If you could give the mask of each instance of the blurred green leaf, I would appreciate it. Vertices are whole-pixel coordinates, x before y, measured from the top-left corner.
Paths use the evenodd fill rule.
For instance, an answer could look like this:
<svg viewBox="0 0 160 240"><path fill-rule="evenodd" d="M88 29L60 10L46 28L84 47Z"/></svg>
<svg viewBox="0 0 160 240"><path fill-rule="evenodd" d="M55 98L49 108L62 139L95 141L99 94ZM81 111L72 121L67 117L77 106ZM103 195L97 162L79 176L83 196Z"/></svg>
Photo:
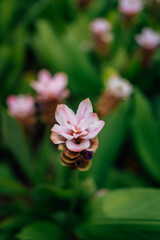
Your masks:
<svg viewBox="0 0 160 240"><path fill-rule="evenodd" d="M17 179L14 176L11 170L7 165L0 163L0 194L10 195L17 194L23 194L27 193L27 189L19 183Z"/></svg>
<svg viewBox="0 0 160 240"><path fill-rule="evenodd" d="M105 125L103 131L101 131L98 138L99 138L99 147L96 152L94 157L92 166L90 172L95 180L96 184L97 183L101 188L106 181L107 175L110 167L114 161L119 150L123 142L126 132L128 126L129 118L129 114L130 102L129 100L121 103L115 111L105 119L106 124Z"/></svg>
<svg viewBox="0 0 160 240"><path fill-rule="evenodd" d="M54 196L54 198L65 199L70 199L70 198L72 195L72 190L70 189L62 189L58 187L53 186L48 184L49 185L45 184L42 184L38 185L38 186L34 188L32 193L34 198L35 198L39 201L47 201L47 200L52 198L52 200Z"/></svg>
<svg viewBox="0 0 160 240"><path fill-rule="evenodd" d="M139 174L135 172L124 170L110 169L109 174L108 172L107 180L105 186L107 188L111 189L131 187L136 187L151 186L151 184L149 180L145 177L144 177Z"/></svg>
<svg viewBox="0 0 160 240"><path fill-rule="evenodd" d="M88 97L96 96L100 90L101 86L100 78L99 78L98 74L93 66L92 66L87 57L80 49L80 47L76 45L74 41L73 41L68 37L67 33L62 37L57 35L51 27L49 23L41 20L37 24L37 33L32 44L35 51L38 57L38 61L39 61L46 66L55 71L63 71L67 73L69 77L69 86L71 90L74 94L82 94Z"/></svg>
<svg viewBox="0 0 160 240"><path fill-rule="evenodd" d="M63 236L62 231L59 226L56 225L50 222L44 221L39 221L23 228L19 234L17 235L18 239L23 240L51 240L56 239L54 240L59 240L63 239Z"/></svg>
<svg viewBox="0 0 160 240"><path fill-rule="evenodd" d="M19 165L23 170L24 172L29 178L31 180L33 176L32 169L32 161L30 153L28 148L27 143L24 138L22 130L20 126L15 119L11 118L5 111L6 110L1 109L1 117L2 133L3 139L6 146L7 147L11 150L15 157Z"/></svg>
<svg viewBox="0 0 160 240"><path fill-rule="evenodd" d="M7 32L8 31L11 24L14 18L18 4L16 4L11 0L1 0L0 5L1 12L0 19L0 23L1 27L0 34L1 38L4 37Z"/></svg>
<svg viewBox="0 0 160 240"><path fill-rule="evenodd" d="M155 119L152 113L151 108L147 100L140 91L137 90L134 95L134 112L131 124L133 139L134 144L137 152L143 164L143 165L151 176L155 179L160 182L160 149L159 144L160 138L158 132L158 127L155 121Z"/></svg>
<svg viewBox="0 0 160 240"><path fill-rule="evenodd" d="M20 79L19 78L21 71L23 67L25 57L26 37L26 33L24 29L17 29L12 36L12 43L6 41L5 44L0 45L0 60L2 63L0 67L0 78L3 79L2 84L2 92L3 92L0 97L0 99L4 102L7 95L11 90L13 88L15 87L16 83L18 83ZM13 89L13 92L17 91L16 87L16 91Z"/></svg>
<svg viewBox="0 0 160 240"><path fill-rule="evenodd" d="M49 165L49 161L52 156L53 154L54 156L53 146L51 144L49 137L50 137L50 133L47 128L47 130L46 133L44 137L40 147L39 146L39 150L36 163L35 180L36 178L37 183L43 182L45 178L45 174L48 166Z"/></svg>
<svg viewBox="0 0 160 240"><path fill-rule="evenodd" d="M91 208L89 209L90 213L87 221L77 228L77 232L81 239L92 239L125 240L131 239L132 240L138 239L139 240L148 240L153 239L158 240L160 233L160 190L148 189L128 189L126 190L120 190L108 192L107 194L102 197L97 198L92 201Z"/></svg>

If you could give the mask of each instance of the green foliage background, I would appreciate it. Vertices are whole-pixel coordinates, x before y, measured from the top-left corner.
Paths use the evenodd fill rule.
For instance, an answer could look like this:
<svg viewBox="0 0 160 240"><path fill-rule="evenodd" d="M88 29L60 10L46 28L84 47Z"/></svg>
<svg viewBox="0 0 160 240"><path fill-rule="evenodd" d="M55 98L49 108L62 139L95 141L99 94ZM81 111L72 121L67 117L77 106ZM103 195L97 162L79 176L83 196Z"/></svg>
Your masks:
<svg viewBox="0 0 160 240"><path fill-rule="evenodd" d="M94 0L87 9L83 10L78 7L77 0L27 0L0 0L0 78L1 82L0 109L0 240L18 239L23 240L78 239L124 239L159 239L160 233L160 144L160 48L156 50L150 65L147 69L141 63L140 50L134 39L135 34L140 32L143 27L148 26L160 31L160 5L153 7L151 1L147 1L144 9L136 18L130 27L126 26L123 18L119 12L117 0ZM106 70L113 68L123 77L129 80L135 88L133 96L127 100L121 102L115 110L105 119L106 125L99 135L99 147L92 161L92 167L88 172L82 173L72 171L61 166L59 159L60 153L49 139L50 129L46 127L44 137L39 147L35 149L32 139L26 140L17 121L7 115L6 99L9 94L34 93L29 86L30 81L36 78L36 74L41 68L45 68L52 72L63 71L68 74L71 96L66 102L72 109L76 109L80 101L87 97L91 99L94 105L103 90ZM86 52L85 43L93 40L89 30L89 23L98 17L104 17L113 24L114 39L107 57L100 57L92 49Z"/></svg>

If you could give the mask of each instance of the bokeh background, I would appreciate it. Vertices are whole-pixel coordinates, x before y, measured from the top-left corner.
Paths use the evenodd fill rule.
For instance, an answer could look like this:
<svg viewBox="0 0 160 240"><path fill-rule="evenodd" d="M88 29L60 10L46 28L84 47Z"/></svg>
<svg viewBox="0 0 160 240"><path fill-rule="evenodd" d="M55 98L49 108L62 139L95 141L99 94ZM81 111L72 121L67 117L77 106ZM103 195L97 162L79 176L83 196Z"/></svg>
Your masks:
<svg viewBox="0 0 160 240"><path fill-rule="evenodd" d="M137 221L131 228L125 223L111 223L100 228L94 226L100 224L105 216L116 219L121 219L132 222L141 215L142 219L153 220L159 220L158 216L159 206L155 207L158 202L153 202L160 197L158 190L160 185L160 49L157 45L153 55L145 65L141 49L134 37L141 32L144 27L149 27L158 32L160 31L160 4L153 0L144 0L144 8L132 19L127 19L119 10L117 0L94 0L84 6L77 0L40 0L36 1L8 0L0 0L0 92L0 207L0 240L18 239L25 240L36 240L65 239L91 239L127 239L134 236L133 232L140 234L138 239L151 239L151 235L147 234L142 236L137 229ZM50 140L50 126L45 124L38 124L35 137L26 137L20 124L8 114L6 100L9 95L28 94L36 95L34 91L30 86L30 82L37 77L37 73L42 69L47 69L53 74L57 72L65 72L68 76L68 87L71 95L64 102L75 111L80 101L88 97L90 98L96 111L96 103L105 91L105 81L114 72L126 79L131 83L134 89L133 94L126 99L122 99L110 113L102 119L107 123L99 135L99 147L92 160L92 167L86 172L79 172L78 181L75 172L60 165L60 152ZM107 54L99 54L95 48L92 34L89 26L91 22L100 17L109 21L112 25L113 40L109 43ZM143 221L143 226L154 235L154 239L158 239L158 227L146 227ZM89 215L92 220L93 226L88 225L76 228L82 223L87 221ZM105 205L102 212L97 207ZM106 200L105 197L108 192L112 192ZM143 215L141 207L146 208ZM118 238L115 229L119 232ZM150 205L152 210L148 211ZM134 208L135 212L130 211Z"/></svg>

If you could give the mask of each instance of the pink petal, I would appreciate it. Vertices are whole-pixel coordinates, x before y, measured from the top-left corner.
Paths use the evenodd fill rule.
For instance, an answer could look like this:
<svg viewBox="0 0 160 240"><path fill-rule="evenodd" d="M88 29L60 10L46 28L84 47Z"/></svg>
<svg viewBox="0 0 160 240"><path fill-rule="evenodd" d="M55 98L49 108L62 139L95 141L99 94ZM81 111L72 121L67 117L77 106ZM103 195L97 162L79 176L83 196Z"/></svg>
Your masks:
<svg viewBox="0 0 160 240"><path fill-rule="evenodd" d="M58 144L65 143L65 138L58 134L59 133L53 132L52 131L50 138L53 142L54 144Z"/></svg>
<svg viewBox="0 0 160 240"><path fill-rule="evenodd" d="M76 116L75 118L75 113L69 108L64 104L61 104L57 106L55 114L56 121L61 125L64 126L64 125L70 129L74 129L73 128L77 123Z"/></svg>
<svg viewBox="0 0 160 240"><path fill-rule="evenodd" d="M87 118L89 114L93 112L93 108L90 100L89 99L88 97L87 99L83 100L79 105L76 115L76 117L79 123L83 118Z"/></svg>
<svg viewBox="0 0 160 240"><path fill-rule="evenodd" d="M51 78L52 77L50 72L45 69L42 69L38 74L38 79L40 82L47 83Z"/></svg>
<svg viewBox="0 0 160 240"><path fill-rule="evenodd" d="M64 126L60 126L57 124L55 124L51 130L52 131L57 133L63 136L64 138L69 139L73 139L74 138L72 134L71 130L68 129Z"/></svg>
<svg viewBox="0 0 160 240"><path fill-rule="evenodd" d="M89 148L90 144L90 141L88 140L83 140L83 138L79 144L77 144L75 143L75 139L71 140L67 140L66 143L67 148L71 151L76 152L80 152L84 150L85 149Z"/></svg>
<svg viewBox="0 0 160 240"><path fill-rule="evenodd" d="M93 113L94 119L94 123L98 122L99 121L99 117L98 117L97 113Z"/></svg>
<svg viewBox="0 0 160 240"><path fill-rule="evenodd" d="M7 104L10 105L15 103L16 99L16 97L12 95L10 95L7 99Z"/></svg>
<svg viewBox="0 0 160 240"><path fill-rule="evenodd" d="M60 92L67 86L68 82L68 78L66 74L64 73L56 73L53 78L52 80L54 81L55 85L55 87L57 88L57 92L59 89Z"/></svg>
<svg viewBox="0 0 160 240"><path fill-rule="evenodd" d="M87 128L92 124L93 124L94 120L94 116L93 113L90 113L87 118L83 118L79 123L78 125L78 129L79 129L83 130Z"/></svg>
<svg viewBox="0 0 160 240"><path fill-rule="evenodd" d="M83 131L80 133L73 133L73 136L76 138L84 136L88 134L88 132L84 130L85 131Z"/></svg>
<svg viewBox="0 0 160 240"><path fill-rule="evenodd" d="M61 93L59 96L59 101L63 101L65 99L70 95L70 91L67 89L66 89L62 92Z"/></svg>
<svg viewBox="0 0 160 240"><path fill-rule="evenodd" d="M97 122L92 125L90 125L92 126L88 128L88 135L87 135L81 138L86 139L91 139L97 136L97 135L101 130L103 127L105 123L104 121L99 121Z"/></svg>

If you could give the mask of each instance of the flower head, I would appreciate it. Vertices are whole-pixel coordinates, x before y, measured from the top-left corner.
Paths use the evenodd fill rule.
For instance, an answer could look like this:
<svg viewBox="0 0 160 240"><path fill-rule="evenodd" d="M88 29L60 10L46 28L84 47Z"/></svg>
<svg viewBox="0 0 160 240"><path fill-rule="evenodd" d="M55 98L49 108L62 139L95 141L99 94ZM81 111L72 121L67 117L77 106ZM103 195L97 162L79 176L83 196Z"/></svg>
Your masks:
<svg viewBox="0 0 160 240"><path fill-rule="evenodd" d="M41 70L38 75L38 81L33 81L32 80L31 85L35 90L38 94L41 99L42 100L46 101L51 100L56 100L60 101L66 98L69 94L69 90L66 89L66 87L68 83L68 79L66 74L64 73L57 73L53 76L46 70Z"/></svg>
<svg viewBox="0 0 160 240"><path fill-rule="evenodd" d="M144 28L141 33L142 34L137 35L136 38L137 43L145 49L152 50L156 49L160 43L160 33L158 33L152 29L150 28Z"/></svg>
<svg viewBox="0 0 160 240"><path fill-rule="evenodd" d="M143 5L142 0L119 0L119 8L120 12L124 14L125 15L130 16L134 16L140 12L143 8Z"/></svg>
<svg viewBox="0 0 160 240"><path fill-rule="evenodd" d="M62 104L58 105L56 110L55 117L58 123L59 124L55 124L51 130L52 132L51 136L51 140L56 144L64 144L69 151L76 152L78 153L84 151L84 150L94 152L98 146L98 144L96 140L95 139L97 135L101 130L105 124L104 121L99 120L99 119L96 113L93 113L93 110L92 105L89 99L86 99L80 103L76 114L69 108L66 105ZM85 153L86 158L89 158L89 154Z"/></svg>
<svg viewBox="0 0 160 240"><path fill-rule="evenodd" d="M97 34L101 34L106 33L110 31L112 27L110 23L110 21L109 23L106 19L100 18L98 18L90 24L90 27L91 31Z"/></svg>
<svg viewBox="0 0 160 240"><path fill-rule="evenodd" d="M98 18L90 24L90 29L92 33L96 36L102 37L101 38L102 40L106 42L110 42L113 38L112 34L110 32L112 28L112 26L110 22L105 19L101 18Z"/></svg>
<svg viewBox="0 0 160 240"><path fill-rule="evenodd" d="M113 76L115 77L111 77L108 81L106 85L107 91L109 92L113 95L119 98L125 98L129 96L133 92L133 88L131 84L126 80L117 76Z"/></svg>
<svg viewBox="0 0 160 240"><path fill-rule="evenodd" d="M10 115L16 118L22 118L20 119L27 118L35 113L35 108L34 103L35 105L34 98L32 96L28 95L20 95L18 96L10 95L7 99L8 110Z"/></svg>

